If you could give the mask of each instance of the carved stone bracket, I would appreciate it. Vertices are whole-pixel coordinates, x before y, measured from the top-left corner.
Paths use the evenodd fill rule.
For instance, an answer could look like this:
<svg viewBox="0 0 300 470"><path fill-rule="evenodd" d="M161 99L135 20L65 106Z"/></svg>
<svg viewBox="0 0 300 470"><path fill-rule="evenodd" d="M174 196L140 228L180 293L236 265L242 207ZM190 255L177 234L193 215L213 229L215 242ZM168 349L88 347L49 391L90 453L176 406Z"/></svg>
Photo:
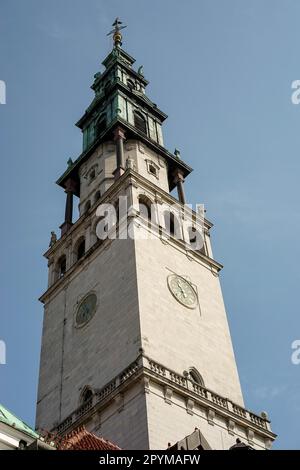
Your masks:
<svg viewBox="0 0 300 470"><path fill-rule="evenodd" d="M191 399L187 399L186 404L186 410L188 414L193 415L194 402L195 401Z"/></svg>
<svg viewBox="0 0 300 470"><path fill-rule="evenodd" d="M142 379L142 384L144 389L144 393L150 393L150 381L149 377L145 376Z"/></svg>
<svg viewBox="0 0 300 470"><path fill-rule="evenodd" d="M209 424L214 425L215 413L214 409L208 408L207 413L207 419Z"/></svg>
<svg viewBox="0 0 300 470"><path fill-rule="evenodd" d="M235 422L231 419L229 419L228 422L228 432L230 435L234 435L235 431Z"/></svg>
<svg viewBox="0 0 300 470"><path fill-rule="evenodd" d="M254 433L252 429L248 428L247 429L247 434L248 442L251 443L253 442L254 437Z"/></svg>
<svg viewBox="0 0 300 470"><path fill-rule="evenodd" d="M120 393L116 395L114 399L117 406L117 409L119 413L124 409L124 397L122 393Z"/></svg>
<svg viewBox="0 0 300 470"><path fill-rule="evenodd" d="M164 398L166 403L171 404L172 404L172 399L173 393L172 389L168 388L170 387L165 387L164 394Z"/></svg>

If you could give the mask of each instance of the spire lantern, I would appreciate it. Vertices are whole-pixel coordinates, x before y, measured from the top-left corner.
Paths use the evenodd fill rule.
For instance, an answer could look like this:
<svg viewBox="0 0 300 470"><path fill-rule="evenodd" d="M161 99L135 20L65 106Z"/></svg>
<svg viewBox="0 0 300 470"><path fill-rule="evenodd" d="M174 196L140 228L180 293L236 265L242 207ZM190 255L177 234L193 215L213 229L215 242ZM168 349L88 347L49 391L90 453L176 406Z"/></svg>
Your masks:
<svg viewBox="0 0 300 470"><path fill-rule="evenodd" d="M106 35L108 36L113 34L113 39L115 48L116 47L120 47L122 44L122 35L120 31L125 28L126 28L126 25L122 26L122 21L120 21L118 17L117 17L113 24L111 25L115 28Z"/></svg>

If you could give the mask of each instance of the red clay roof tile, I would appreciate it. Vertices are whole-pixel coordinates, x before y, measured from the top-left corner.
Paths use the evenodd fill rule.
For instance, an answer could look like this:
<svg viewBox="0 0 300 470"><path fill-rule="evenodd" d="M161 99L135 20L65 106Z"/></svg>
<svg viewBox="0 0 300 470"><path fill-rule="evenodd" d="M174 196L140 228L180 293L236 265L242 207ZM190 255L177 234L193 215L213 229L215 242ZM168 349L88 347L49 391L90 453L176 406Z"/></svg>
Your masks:
<svg viewBox="0 0 300 470"><path fill-rule="evenodd" d="M121 450L118 446L114 444L109 441L95 435L87 431L83 425L65 436L57 447L58 450Z"/></svg>

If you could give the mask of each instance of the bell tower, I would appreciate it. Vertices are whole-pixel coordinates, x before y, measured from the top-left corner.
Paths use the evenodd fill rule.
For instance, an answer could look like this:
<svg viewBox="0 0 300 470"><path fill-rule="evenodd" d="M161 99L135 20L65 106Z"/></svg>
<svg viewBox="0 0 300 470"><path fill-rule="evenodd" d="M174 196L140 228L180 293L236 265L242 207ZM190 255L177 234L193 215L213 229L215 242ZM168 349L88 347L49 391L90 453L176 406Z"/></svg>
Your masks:
<svg viewBox="0 0 300 470"><path fill-rule="evenodd" d="M113 49L103 62L104 70L95 74L92 90L95 94L93 101L77 123L83 134L83 151L75 160L70 159L66 170L56 183L66 192L65 216L58 239L53 232L49 248L45 253L49 270L48 288L40 299L44 306L44 316L36 423L36 427L64 434L84 423L89 431L109 439L125 449L166 449L169 442L173 444L199 428L204 448L229 449L238 438L257 449L269 448L274 438L266 412L259 415L247 410L244 405L219 279L221 264L213 258L210 237L211 222L185 205L184 182L192 170L182 159L177 149L173 154L164 147L162 125L167 116L146 95L147 82L141 67L134 69L134 59L122 49L122 23L117 18L113 25ZM79 200L79 219L73 222L73 197ZM114 208L115 218L107 222L102 208ZM170 193L177 188L178 198ZM99 236L101 224L105 236Z"/></svg>

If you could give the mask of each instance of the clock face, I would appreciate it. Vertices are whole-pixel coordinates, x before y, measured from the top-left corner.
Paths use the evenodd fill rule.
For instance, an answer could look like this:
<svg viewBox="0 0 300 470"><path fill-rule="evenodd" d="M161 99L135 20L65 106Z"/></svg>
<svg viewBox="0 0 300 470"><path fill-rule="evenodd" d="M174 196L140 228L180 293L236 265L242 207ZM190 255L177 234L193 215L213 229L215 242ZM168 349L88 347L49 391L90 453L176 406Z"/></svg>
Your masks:
<svg viewBox="0 0 300 470"><path fill-rule="evenodd" d="M95 294L93 293L85 297L81 302L77 309L76 316L75 321L76 319L76 327L80 327L88 323L94 314L96 309L97 298Z"/></svg>
<svg viewBox="0 0 300 470"><path fill-rule="evenodd" d="M195 290L189 281L182 277L175 274L168 276L168 285L171 292L175 299L179 302L186 307L191 309L195 308L198 304L198 299Z"/></svg>

